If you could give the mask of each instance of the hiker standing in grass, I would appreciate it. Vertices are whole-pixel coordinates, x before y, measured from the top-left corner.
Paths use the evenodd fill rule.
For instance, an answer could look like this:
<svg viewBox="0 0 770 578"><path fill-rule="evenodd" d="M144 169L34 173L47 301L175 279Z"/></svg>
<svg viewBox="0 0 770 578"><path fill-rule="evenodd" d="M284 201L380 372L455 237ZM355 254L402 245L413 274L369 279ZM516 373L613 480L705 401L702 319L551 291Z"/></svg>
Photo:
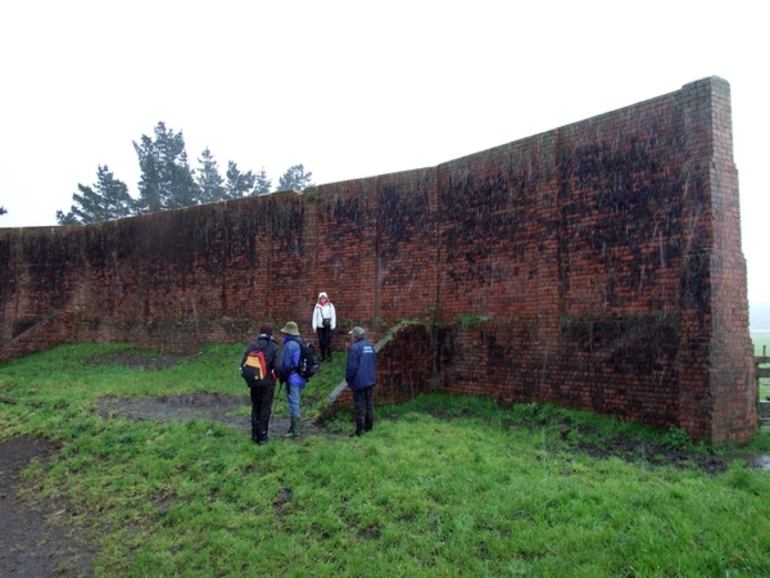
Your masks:
<svg viewBox="0 0 770 578"><path fill-rule="evenodd" d="M356 326L348 334L352 336L353 344L349 347L345 376L347 384L352 389L354 407L356 418L356 430L352 435L359 436L366 432L371 431L373 427L373 415L372 392L376 382L376 353L373 346L364 338L365 331L362 327Z"/></svg>
<svg viewBox="0 0 770 578"><path fill-rule="evenodd" d="M291 423L290 428L283 436L290 438L301 437L301 415L300 410L301 392L308 381L297 372L300 359L300 346L301 338L297 323L289 320L281 330L284 334L283 341L284 346L282 358L281 383L286 383L287 402Z"/></svg>
<svg viewBox="0 0 770 578"><path fill-rule="evenodd" d="M251 420L251 441L261 445L268 442L268 429L275 389L276 372L281 366L281 352L279 347L272 337L273 327L268 324L262 324L259 337L246 348L241 363L241 373L249 386L252 405ZM266 366L260 369L261 359L265 360ZM262 352L263 358L251 353ZM250 358L257 358L257 361L251 362Z"/></svg>
<svg viewBox="0 0 770 578"><path fill-rule="evenodd" d="M320 292L318 296L318 300L314 308L312 319L312 329L317 332L321 361L332 361L332 332L336 327L336 311L326 292Z"/></svg>

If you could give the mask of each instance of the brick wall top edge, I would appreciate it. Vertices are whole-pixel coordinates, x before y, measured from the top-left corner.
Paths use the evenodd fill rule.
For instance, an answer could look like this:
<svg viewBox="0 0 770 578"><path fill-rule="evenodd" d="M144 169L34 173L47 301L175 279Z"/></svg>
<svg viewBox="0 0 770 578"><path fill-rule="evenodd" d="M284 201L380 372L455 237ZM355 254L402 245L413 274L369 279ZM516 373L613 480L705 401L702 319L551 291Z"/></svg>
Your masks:
<svg viewBox="0 0 770 578"><path fill-rule="evenodd" d="M452 165L465 163L476 158L483 157L495 151L514 149L538 142L545 144L552 139L557 131L568 132L579 129L583 125L595 123L609 116L626 114L636 108L649 106L658 101L664 100L683 93L720 90L729 92L729 82L717 76L711 76L685 84L680 90L661 95L591 117L513 141L453 159L432 167L424 167L395 172L321 184L306 189L307 192L313 191L322 194L328 189L355 182L371 181L384 177L402 177L412 174L418 176L440 168L451 169ZM0 235L22 231L27 232L48 232L58 229L63 231L78 230L82 226L41 226L39 227L24 227L0 228ZM222 201L213 205L224 203L263 202L262 200L274 195L300 195L304 193L293 191L276 191L264 196ZM198 205L175 210L130 217L126 219L164 219L166 214L198 209L209 205ZM108 226L116 221L86 226Z"/></svg>
<svg viewBox="0 0 770 578"><path fill-rule="evenodd" d="M683 85L682 89L661 95L613 110L557 127L504 144L477 152L442 163L438 166L450 168L452 165L463 164L473 160L507 148L518 148L537 143L544 144L553 139L557 133L565 133L576 132L595 124L599 124L609 117L629 115L636 110L646 108L651 108L658 102L665 101L691 91L700 91L711 92L715 91L715 86L722 90L729 89L729 83L719 76L708 77Z"/></svg>
<svg viewBox="0 0 770 578"><path fill-rule="evenodd" d="M314 193L322 195L329 190L361 183L363 182L378 181L383 179L392 180L398 179L399 180L413 178L424 178L425 175L435 171L437 167L424 167L422 168L411 169L390 173L384 173L358 178L349 179L320 184L312 187ZM310 192L310 187L304 191Z"/></svg>

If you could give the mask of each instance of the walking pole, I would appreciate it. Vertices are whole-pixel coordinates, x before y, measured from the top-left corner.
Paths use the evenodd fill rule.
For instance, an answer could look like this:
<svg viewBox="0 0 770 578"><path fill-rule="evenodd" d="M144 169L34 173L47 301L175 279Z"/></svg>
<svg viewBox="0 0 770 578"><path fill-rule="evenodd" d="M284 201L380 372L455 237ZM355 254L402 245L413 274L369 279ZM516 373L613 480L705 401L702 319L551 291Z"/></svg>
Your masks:
<svg viewBox="0 0 770 578"><path fill-rule="evenodd" d="M281 390L282 386L282 384L279 380L278 394L274 397L273 401L273 405L271 413L271 418L275 411L275 407L276 403L280 397Z"/></svg>
<svg viewBox="0 0 770 578"><path fill-rule="evenodd" d="M278 396L274 395L273 402L273 404L271 412L271 420L275 412L275 407L276 403L280 397L282 385L281 379L277 379L279 385L278 390ZM273 375L277 378L278 378L278 374L274 368L273 373Z"/></svg>

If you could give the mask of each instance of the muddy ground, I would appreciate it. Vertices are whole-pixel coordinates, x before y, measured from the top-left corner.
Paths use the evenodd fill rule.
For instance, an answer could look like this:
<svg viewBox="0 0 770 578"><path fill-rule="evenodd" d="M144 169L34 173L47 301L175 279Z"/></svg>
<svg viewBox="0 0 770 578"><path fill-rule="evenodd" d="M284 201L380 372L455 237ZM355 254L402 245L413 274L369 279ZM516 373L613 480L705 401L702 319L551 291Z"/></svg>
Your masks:
<svg viewBox="0 0 770 578"><path fill-rule="evenodd" d="M96 554L96 547L87 539L95 521L79 524L81 514L63 499L41 500L25 494L25 483L20 474L34 460L46 461L54 457L58 448L51 442L23 435L0 443L0 576L17 576L32 577L55 576L69 577L93 575L92 562ZM195 393L175 396L139 399L106 398L100 401L99 413L106 419L119 415L136 420L166 421L170 420L209 419L232 425L242 431L245 438L250 436L250 421L248 415L232 415L235 411L249 404L248 397L220 394ZM634 462L645 461L652 467L667 465L678 467L696 467L712 474L724 471L727 467L727 459L714 456L699 456L642 443L637 440L620 438L606 441L602 447L582 442L574 450L602 458L616 456ZM318 425L307 423L302 428L306 435L323 435L327 437L340 437L346 434L329 431ZM288 419L273 419L270 426L271 436L278 436L288 428ZM149 368L166 367L179 359L168 357L141 361L143 365L152 364ZM756 467L770 467L770 457L740 456ZM399 419L396 414L383 419ZM513 424L507 427L522 427Z"/></svg>
<svg viewBox="0 0 770 578"><path fill-rule="evenodd" d="M59 449L50 442L26 436L5 440L0 447L0 576L16 576L33 577L62 576L66 577L92 574L92 560L96 553L96 549L87 538L88 533L75 523L80 513L74 510L63 500L46 500L39 502L23 495L24 484L20 477L21 472L34 459L45 461L53 457Z"/></svg>

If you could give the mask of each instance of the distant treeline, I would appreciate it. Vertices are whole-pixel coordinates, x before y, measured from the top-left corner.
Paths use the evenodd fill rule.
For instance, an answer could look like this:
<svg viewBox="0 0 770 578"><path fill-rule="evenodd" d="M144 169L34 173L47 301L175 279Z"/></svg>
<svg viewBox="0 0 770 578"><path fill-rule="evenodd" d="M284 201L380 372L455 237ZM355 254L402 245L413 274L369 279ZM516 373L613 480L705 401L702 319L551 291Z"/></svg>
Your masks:
<svg viewBox="0 0 770 578"><path fill-rule="evenodd" d="M218 164L208 147L202 152L196 169L190 167L182 132L175 132L160 121L154 129L154 139L143 134L139 143L133 142L142 175L138 183L139 195L137 199L130 195L126 184L115 177L106 164L98 166L96 183L92 186L78 184L78 191L72 195L73 203L68 212L56 211L56 220L61 225L81 225L190 206L269 193L273 184L263 169L257 173L241 171L234 161L228 161L225 176L221 176ZM292 165L280 178L277 190L301 190L312 185L312 172L306 173L302 164Z"/></svg>

